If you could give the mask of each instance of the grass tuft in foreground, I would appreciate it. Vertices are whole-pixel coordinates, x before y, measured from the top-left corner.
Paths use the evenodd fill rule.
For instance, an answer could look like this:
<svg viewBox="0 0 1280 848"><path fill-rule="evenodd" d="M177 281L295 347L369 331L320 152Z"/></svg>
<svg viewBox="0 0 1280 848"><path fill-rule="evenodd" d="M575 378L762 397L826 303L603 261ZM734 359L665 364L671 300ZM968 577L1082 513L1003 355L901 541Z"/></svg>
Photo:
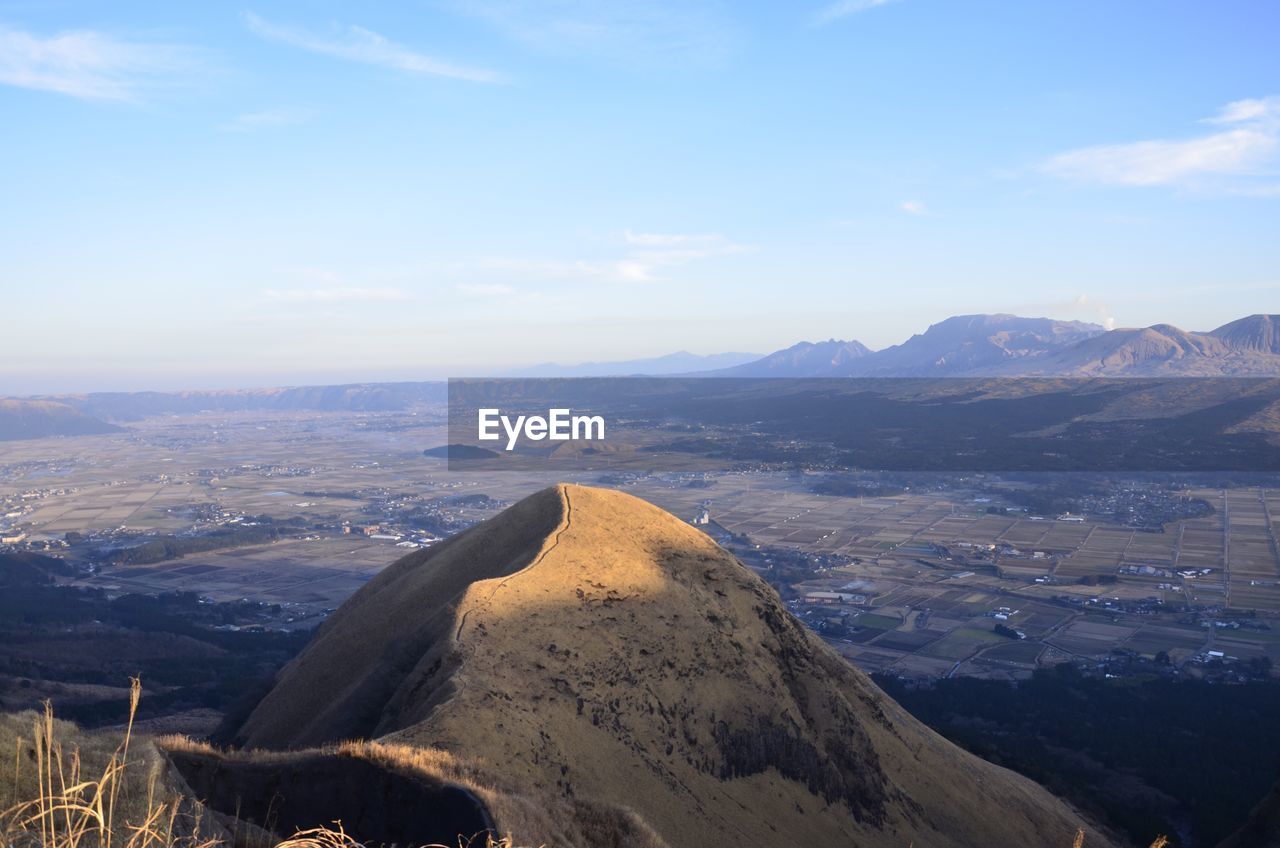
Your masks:
<svg viewBox="0 0 1280 848"><path fill-rule="evenodd" d="M80 735L73 726L55 719L50 703L43 712L22 714L30 720L28 736L14 735L10 798L0 797L0 802L11 804L0 810L0 844L8 848L230 848L237 841L225 829L204 819L201 805L170 793L163 784L164 761L155 752L139 753L134 742L134 720L142 691L139 679L131 680L130 711L122 740L113 748L104 748L103 735ZM339 821L332 826L300 831L288 839L260 848L366 848L344 830ZM427 848L515 848L510 839L460 842L458 846L423 846ZM19 719L3 715L7 726Z"/></svg>
<svg viewBox="0 0 1280 848"><path fill-rule="evenodd" d="M140 681L131 680L130 713L122 742L107 754L104 763L95 768L83 759L81 745L65 748L60 733L67 726L55 721L51 705L47 704L42 714L34 714L29 739L15 738L12 786L14 795L11 806L0 812L0 841L8 845L47 848L213 848L217 841L201 836L200 821L190 821L180 799L161 798L158 763L144 756L135 760L133 772L144 768L148 773L144 781L130 780L130 750L133 739L133 721L141 694ZM91 740L84 748L95 761L102 758Z"/></svg>

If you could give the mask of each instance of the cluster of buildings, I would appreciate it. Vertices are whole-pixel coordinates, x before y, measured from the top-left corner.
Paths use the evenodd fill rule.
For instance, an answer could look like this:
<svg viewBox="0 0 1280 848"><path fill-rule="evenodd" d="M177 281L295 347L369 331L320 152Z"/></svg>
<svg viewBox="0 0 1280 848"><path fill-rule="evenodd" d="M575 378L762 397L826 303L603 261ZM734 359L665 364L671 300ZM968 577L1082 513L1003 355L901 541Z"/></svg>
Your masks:
<svg viewBox="0 0 1280 848"><path fill-rule="evenodd" d="M1165 578L1169 578L1173 576L1173 572L1168 569L1158 567L1150 565L1141 565L1132 564L1128 565L1121 565L1117 572L1122 575L1132 575Z"/></svg>

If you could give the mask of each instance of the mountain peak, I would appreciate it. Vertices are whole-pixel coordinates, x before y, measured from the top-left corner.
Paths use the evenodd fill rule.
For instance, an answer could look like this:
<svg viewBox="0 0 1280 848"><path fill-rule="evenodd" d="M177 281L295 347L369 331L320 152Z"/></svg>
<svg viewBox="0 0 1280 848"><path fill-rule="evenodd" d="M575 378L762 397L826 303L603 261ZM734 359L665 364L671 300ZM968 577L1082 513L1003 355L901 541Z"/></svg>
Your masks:
<svg viewBox="0 0 1280 848"><path fill-rule="evenodd" d="M1233 349L1245 351L1252 351L1270 354L1280 354L1280 315L1270 314L1254 314L1228 323L1208 333Z"/></svg>
<svg viewBox="0 0 1280 848"><path fill-rule="evenodd" d="M786 377L791 378L827 376L846 368L852 363L872 353L870 349L857 340L840 340L833 338L826 341L814 342L803 341L750 363L716 372L713 376L732 377Z"/></svg>
<svg viewBox="0 0 1280 848"><path fill-rule="evenodd" d="M932 325L923 333L915 335L901 344L881 350L861 364L857 376L947 376L976 373L1007 367L1010 362L1037 358L1105 332L1101 326L1084 322L1024 317L999 313L954 316Z"/></svg>
<svg viewBox="0 0 1280 848"><path fill-rule="evenodd" d="M924 728L793 617L770 587L698 529L644 501L616 491L561 484L533 495L495 517L431 549L411 554L384 570L334 614L251 715L241 734L249 746L295 747L363 735L412 746L438 747L491 764L530 789L631 807L671 845L775 844L782 833L791 844L938 845L1069 843L1080 817L1036 785L961 751Z"/></svg>

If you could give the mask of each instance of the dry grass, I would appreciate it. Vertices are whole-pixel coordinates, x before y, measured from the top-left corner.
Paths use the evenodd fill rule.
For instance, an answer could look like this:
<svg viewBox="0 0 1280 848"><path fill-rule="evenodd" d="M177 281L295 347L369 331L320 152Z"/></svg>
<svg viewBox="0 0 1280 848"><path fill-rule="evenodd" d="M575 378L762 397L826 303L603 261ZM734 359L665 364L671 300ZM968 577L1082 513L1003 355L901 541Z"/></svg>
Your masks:
<svg viewBox="0 0 1280 848"><path fill-rule="evenodd" d="M166 789L162 780L162 761L151 745L138 750L133 740L133 718L142 689L136 678L131 686L130 717L122 739L112 749L106 736L79 733L73 726L56 720L48 703L43 713L28 712L7 718L0 736L13 735L12 805L0 813L0 840L9 845L49 848L212 848L215 840L201 835L200 820L191 818L188 806ZM25 718L30 735L25 739L13 732Z"/></svg>
<svg viewBox="0 0 1280 848"><path fill-rule="evenodd" d="M1078 830L1073 843L1073 848L1084 848L1086 833L1083 829ZM1149 848L1167 848L1169 841L1165 835L1159 835Z"/></svg>
<svg viewBox="0 0 1280 848"><path fill-rule="evenodd" d="M122 736L81 732L75 725L55 719L50 704L42 711L0 716L0 743L14 752L12 771L0 781L0 802L11 804L0 811L0 844L8 848L229 848L243 841L205 817L202 806L173 792L165 778L166 762L153 742L134 738L134 718L141 693L140 682L132 680L129 720ZM267 842L262 848L366 848L343 829L340 821L331 826L300 831L287 840ZM468 772L442 752L420 752L412 757L418 766L461 776ZM431 845L422 848L516 848L510 838L461 841L457 846ZM206 745L181 737L164 737L164 748L192 751L213 751ZM362 746L354 742L343 752L355 756ZM384 759L408 760L408 751Z"/></svg>
<svg viewBox="0 0 1280 848"><path fill-rule="evenodd" d="M334 828L318 828L301 831L290 839L278 843L273 848L366 848L363 844L346 834L340 823L336 823ZM509 838L496 841L487 836L484 844L460 841L457 848L515 848ZM420 848L456 848L452 846L432 844Z"/></svg>

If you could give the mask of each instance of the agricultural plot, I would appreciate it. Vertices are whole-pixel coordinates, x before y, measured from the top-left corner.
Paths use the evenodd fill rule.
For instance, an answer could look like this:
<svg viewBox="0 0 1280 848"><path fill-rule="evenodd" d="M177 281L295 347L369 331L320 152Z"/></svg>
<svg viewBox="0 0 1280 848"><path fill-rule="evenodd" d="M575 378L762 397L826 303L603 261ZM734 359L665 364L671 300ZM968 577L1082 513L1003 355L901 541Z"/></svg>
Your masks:
<svg viewBox="0 0 1280 848"><path fill-rule="evenodd" d="M997 645L983 652L980 661L995 661L1003 663L1013 663L1025 665L1029 668L1034 668L1037 659L1043 650L1043 646L1037 641L1030 640L1009 641L1005 644Z"/></svg>
<svg viewBox="0 0 1280 848"><path fill-rule="evenodd" d="M1121 560L1119 556L1085 552L1059 560L1054 573L1061 578L1069 580L1077 580L1082 577L1108 575L1116 574L1120 566Z"/></svg>
<svg viewBox="0 0 1280 848"><path fill-rule="evenodd" d="M926 656L943 659L960 660L970 656L983 647L1008 641L1007 637L997 634L990 628L985 629L975 626L966 626L952 631L942 638L928 645L922 652Z"/></svg>
<svg viewBox="0 0 1280 848"><path fill-rule="evenodd" d="M1141 654L1153 656L1161 651L1173 651L1196 652L1203 648L1209 637L1205 628L1184 627L1157 625L1145 625L1121 645L1123 647Z"/></svg>
<svg viewBox="0 0 1280 848"><path fill-rule="evenodd" d="M1231 590L1231 606L1235 608L1257 610L1273 610L1280 609L1280 582L1274 581L1267 582L1237 581L1233 580Z"/></svg>
<svg viewBox="0 0 1280 848"><path fill-rule="evenodd" d="M221 601L246 600L271 604L293 604L313 610L335 607L384 567L405 553L387 542L369 541L358 536L309 541L289 540L266 545L204 553L152 565L109 569L84 583L114 593L136 592L189 591Z"/></svg>
<svg viewBox="0 0 1280 848"><path fill-rule="evenodd" d="M1226 656L1245 661L1270 655L1274 660L1275 654L1269 651L1269 647L1266 643L1238 638L1218 636L1213 639L1213 650L1222 651Z"/></svg>
<svg viewBox="0 0 1280 848"><path fill-rule="evenodd" d="M878 647L887 648L912 653L939 639L945 635L942 631L930 630L920 631L893 631L887 632L875 639L872 644Z"/></svg>
<svg viewBox="0 0 1280 848"><path fill-rule="evenodd" d="M898 652L864 648L851 644L837 644L837 649L841 654L864 670L870 673L886 670L908 655Z"/></svg>
<svg viewBox="0 0 1280 848"><path fill-rule="evenodd" d="M956 663L951 660L928 656L924 654L915 654L903 655L884 669L906 677L926 678L943 677L952 673L955 668ZM859 658L856 662L861 666L862 662Z"/></svg>
<svg viewBox="0 0 1280 848"><path fill-rule="evenodd" d="M1102 656L1110 652L1112 648L1131 637L1138 630L1137 626L1085 619L1072 623L1050 641L1055 647L1073 654L1085 656Z"/></svg>

